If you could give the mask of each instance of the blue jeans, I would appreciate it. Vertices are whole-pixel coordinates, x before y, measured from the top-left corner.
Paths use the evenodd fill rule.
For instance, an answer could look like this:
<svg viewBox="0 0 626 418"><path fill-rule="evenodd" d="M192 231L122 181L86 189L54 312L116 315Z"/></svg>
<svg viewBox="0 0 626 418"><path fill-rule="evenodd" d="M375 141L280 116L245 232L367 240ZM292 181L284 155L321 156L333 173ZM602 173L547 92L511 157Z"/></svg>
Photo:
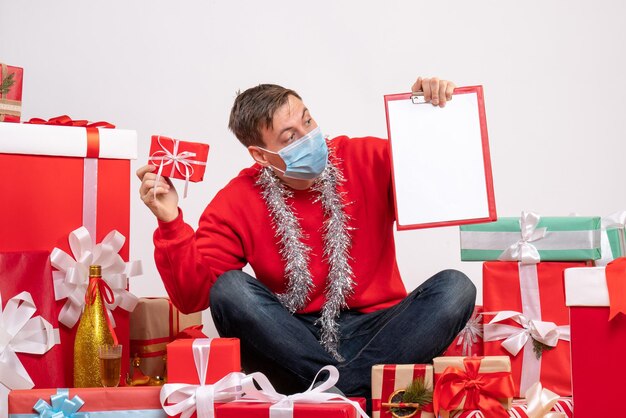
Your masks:
<svg viewBox="0 0 626 418"><path fill-rule="evenodd" d="M376 364L396 364L429 363L446 349L471 316L474 306L476 294L475 286L464 274L455 270L444 270L429 279L413 291L402 301L393 307L366 314L348 310L342 312L339 319L340 333L339 352L346 360L338 363L319 343L319 328L314 325L320 314L292 314L282 306L274 294L263 284L243 271L228 271L220 276L211 289L211 311L216 328L221 337L235 337L240 339L242 365L245 372L261 371L267 376L279 392L289 394L306 390L319 369L326 365L336 365L341 375L336 386L348 396L368 397L368 410L371 396L371 367Z"/></svg>

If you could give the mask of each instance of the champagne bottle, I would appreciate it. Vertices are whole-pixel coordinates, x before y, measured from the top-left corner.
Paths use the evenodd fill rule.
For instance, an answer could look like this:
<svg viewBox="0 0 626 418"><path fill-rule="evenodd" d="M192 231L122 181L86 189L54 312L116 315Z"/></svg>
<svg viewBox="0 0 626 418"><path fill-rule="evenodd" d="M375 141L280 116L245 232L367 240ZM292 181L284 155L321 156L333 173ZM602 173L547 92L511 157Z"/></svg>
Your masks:
<svg viewBox="0 0 626 418"><path fill-rule="evenodd" d="M91 265L89 271L89 284L85 298L85 306L79 322L74 345L74 387L102 387L98 351L100 346L117 344L117 339L110 324L103 298L102 291L109 288L101 277L101 265Z"/></svg>

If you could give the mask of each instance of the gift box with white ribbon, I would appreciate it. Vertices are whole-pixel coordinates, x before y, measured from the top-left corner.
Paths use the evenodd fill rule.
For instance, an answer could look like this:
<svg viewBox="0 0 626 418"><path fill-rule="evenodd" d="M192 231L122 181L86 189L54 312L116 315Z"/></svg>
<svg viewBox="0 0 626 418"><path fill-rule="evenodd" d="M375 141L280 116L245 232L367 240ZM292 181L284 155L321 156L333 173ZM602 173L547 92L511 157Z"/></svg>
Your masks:
<svg viewBox="0 0 626 418"><path fill-rule="evenodd" d="M137 301L126 292L127 278L140 272L138 264L128 264L130 219L130 159L136 158L137 136L135 131L112 128L111 124L76 121L64 116L48 121L38 120L21 124L0 122L0 163L6 175L0 186L0 196L11 196L11 204L0 205L0 251L28 251L41 250L51 252L57 248L52 265L59 270L55 275L56 314L59 315L61 343L66 374L65 388L72 385L74 335L88 281L88 263L102 264L103 277L116 293L116 298L109 307L116 325L116 334L124 347L122 363L124 376L128 368L129 312Z"/></svg>

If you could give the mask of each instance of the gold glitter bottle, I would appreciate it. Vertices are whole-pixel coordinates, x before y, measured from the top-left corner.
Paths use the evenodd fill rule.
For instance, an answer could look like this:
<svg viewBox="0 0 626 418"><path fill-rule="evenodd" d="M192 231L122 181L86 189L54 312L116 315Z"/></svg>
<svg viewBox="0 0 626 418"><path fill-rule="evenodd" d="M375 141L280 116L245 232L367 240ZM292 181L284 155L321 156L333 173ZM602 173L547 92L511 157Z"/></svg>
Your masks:
<svg viewBox="0 0 626 418"><path fill-rule="evenodd" d="M85 299L86 303L78 327L74 347L74 387L102 387L98 351L99 347L106 344L111 345L117 343L112 327L110 326L102 294L108 287L101 277L101 265L91 265L89 273L89 284Z"/></svg>

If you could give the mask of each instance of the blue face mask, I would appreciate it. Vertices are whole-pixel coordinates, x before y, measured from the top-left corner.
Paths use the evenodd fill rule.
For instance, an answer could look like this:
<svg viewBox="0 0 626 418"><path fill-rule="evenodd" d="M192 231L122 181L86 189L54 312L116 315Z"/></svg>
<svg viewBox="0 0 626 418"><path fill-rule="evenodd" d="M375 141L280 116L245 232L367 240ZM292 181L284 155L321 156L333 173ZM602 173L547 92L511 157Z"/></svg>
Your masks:
<svg viewBox="0 0 626 418"><path fill-rule="evenodd" d="M316 178L323 172L326 167L328 158L328 150L326 142L318 126L304 136L285 147L278 152L266 151L280 156L287 166L284 171L276 167L272 166L275 169L281 172L287 177L304 180L311 180Z"/></svg>

